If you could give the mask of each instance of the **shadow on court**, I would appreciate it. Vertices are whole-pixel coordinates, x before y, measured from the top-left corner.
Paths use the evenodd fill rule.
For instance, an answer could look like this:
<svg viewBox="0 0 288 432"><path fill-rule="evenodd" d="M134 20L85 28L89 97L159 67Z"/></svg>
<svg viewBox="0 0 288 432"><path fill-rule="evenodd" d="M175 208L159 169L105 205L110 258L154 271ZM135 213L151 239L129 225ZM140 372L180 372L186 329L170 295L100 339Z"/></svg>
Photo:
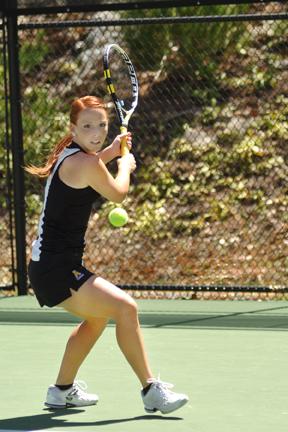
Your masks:
<svg viewBox="0 0 288 432"><path fill-rule="evenodd" d="M73 421L67 418L63 419L60 417L65 416L72 416L76 414L81 414L85 410L71 409L65 409L58 411L48 410L43 414L11 418L0 420L0 430L13 430L32 431L61 427L82 427L92 426L94 427L138 421L163 421L167 420L171 421L176 420L174 421L184 420L180 417L176 417L156 415L146 415L127 418L112 419L89 422Z"/></svg>
<svg viewBox="0 0 288 432"><path fill-rule="evenodd" d="M228 330L271 330L288 331L288 308L287 301L276 302L230 301L213 301L205 302L201 301L169 300L138 300L140 321L142 325L152 328L168 328ZM11 299L7 298L0 303L0 324L16 324L25 323L25 325L73 325L81 321L72 315L65 312L60 308L39 308L32 296L24 296Z"/></svg>
<svg viewBox="0 0 288 432"><path fill-rule="evenodd" d="M288 330L288 305L285 306L264 308L250 309L238 312L222 312L207 311L206 313L203 311L199 314L195 311L191 313L179 313L170 311L167 315L164 311L140 314L140 320L142 325L157 328L165 327L182 328L194 328L228 329L230 328L237 329L256 330Z"/></svg>

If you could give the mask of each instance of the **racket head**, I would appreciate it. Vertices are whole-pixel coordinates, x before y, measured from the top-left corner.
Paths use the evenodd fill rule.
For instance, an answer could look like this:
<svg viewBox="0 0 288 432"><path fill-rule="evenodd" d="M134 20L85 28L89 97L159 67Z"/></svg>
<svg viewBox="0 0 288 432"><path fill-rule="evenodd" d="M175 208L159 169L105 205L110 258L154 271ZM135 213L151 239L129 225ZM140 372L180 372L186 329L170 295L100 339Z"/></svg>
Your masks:
<svg viewBox="0 0 288 432"><path fill-rule="evenodd" d="M128 127L128 123L138 103L138 83L136 73L133 65L127 53L117 44L110 44L105 48L103 57L104 75L106 81L108 93L110 94L115 106L116 112L121 126Z"/></svg>

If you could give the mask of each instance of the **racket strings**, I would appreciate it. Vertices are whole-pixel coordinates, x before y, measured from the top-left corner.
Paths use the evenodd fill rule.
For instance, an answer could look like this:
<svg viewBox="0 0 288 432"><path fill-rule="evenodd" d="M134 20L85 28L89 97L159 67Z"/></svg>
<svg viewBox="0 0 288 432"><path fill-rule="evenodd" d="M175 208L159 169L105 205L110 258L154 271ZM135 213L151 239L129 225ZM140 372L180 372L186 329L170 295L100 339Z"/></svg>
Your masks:
<svg viewBox="0 0 288 432"><path fill-rule="evenodd" d="M109 67L113 88L115 92L120 103L122 109L126 111L130 110L132 106L135 101L135 95L133 91L133 85L136 81L133 74L133 69L123 58L120 54L116 52L114 53L110 53L109 62Z"/></svg>

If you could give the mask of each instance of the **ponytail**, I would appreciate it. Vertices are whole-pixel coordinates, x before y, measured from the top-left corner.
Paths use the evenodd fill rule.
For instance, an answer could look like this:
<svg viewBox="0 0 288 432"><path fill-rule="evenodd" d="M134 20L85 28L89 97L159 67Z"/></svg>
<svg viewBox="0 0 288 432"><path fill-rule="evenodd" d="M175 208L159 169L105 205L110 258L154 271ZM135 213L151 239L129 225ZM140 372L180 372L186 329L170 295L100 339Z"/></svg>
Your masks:
<svg viewBox="0 0 288 432"><path fill-rule="evenodd" d="M72 140L72 136L71 133L69 133L59 141L49 156L45 165L41 167L37 167L33 165L28 165L30 166L25 167L25 171L40 178L45 178L49 176L52 171L54 166L57 161L59 156L64 149L71 144Z"/></svg>

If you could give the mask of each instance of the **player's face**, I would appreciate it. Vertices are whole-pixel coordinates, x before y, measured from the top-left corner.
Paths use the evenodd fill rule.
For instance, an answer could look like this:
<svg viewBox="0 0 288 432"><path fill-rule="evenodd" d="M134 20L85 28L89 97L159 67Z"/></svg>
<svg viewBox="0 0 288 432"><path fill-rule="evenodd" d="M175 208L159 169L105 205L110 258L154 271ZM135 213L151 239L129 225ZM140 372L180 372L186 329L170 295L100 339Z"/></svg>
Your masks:
<svg viewBox="0 0 288 432"><path fill-rule="evenodd" d="M76 125L71 125L71 129L73 136L73 141L80 145L86 152L91 153L96 153L100 151L102 147L107 136L108 130L108 118L107 114L105 110L101 108L97 109L85 109L80 112L77 120Z"/></svg>

